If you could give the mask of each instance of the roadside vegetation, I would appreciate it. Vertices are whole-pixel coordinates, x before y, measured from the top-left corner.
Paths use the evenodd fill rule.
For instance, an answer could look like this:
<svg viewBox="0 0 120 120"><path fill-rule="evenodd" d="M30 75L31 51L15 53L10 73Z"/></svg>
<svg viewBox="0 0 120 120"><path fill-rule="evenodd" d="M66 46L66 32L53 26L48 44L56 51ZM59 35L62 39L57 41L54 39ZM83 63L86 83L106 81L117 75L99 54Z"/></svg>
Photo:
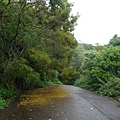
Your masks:
<svg viewBox="0 0 120 120"><path fill-rule="evenodd" d="M16 1L10 0L1 0L0 3L0 109L6 106L10 102L9 99L13 99L13 96L19 95L22 91L29 90L37 88L44 88L48 84L64 84L75 85L86 89L93 90L102 95L109 96L114 98L118 101L120 101L120 47L119 49L120 42L120 38L115 35L106 46L101 46L98 44L95 46L87 44L79 44L72 33L72 32L77 24L76 22L79 16L77 13L76 16L71 15L70 12L72 8L72 4L68 4L65 0L52 0L48 3L45 1L39 0L32 4L26 4L25 0Z"/></svg>
<svg viewBox="0 0 120 120"><path fill-rule="evenodd" d="M97 45L98 46L93 46L90 48L88 44L78 45L81 46L81 49L85 48L84 52L80 53L80 56L77 56L76 59L82 59L82 61L80 64L81 67L80 76L75 82L75 85L83 88L86 89L95 91L101 95L104 96L112 97L113 98L119 102L120 102L120 45L120 38L115 35L110 41L108 45L103 46Z"/></svg>
<svg viewBox="0 0 120 120"><path fill-rule="evenodd" d="M71 32L73 31L76 24L77 18L80 16L76 15L77 16L70 15L71 7L72 9L72 4L68 4L67 0L52 0L48 3L45 1L39 0L32 4L26 3L26 0L1 0L0 3L0 108L7 106L7 101L16 95L19 95L22 91L37 88L42 88L46 86L46 84L65 84L69 83L68 80L73 84L73 77L79 76L75 69L70 65L70 61L75 48L78 44L76 40ZM69 74L69 79L68 77Z"/></svg>

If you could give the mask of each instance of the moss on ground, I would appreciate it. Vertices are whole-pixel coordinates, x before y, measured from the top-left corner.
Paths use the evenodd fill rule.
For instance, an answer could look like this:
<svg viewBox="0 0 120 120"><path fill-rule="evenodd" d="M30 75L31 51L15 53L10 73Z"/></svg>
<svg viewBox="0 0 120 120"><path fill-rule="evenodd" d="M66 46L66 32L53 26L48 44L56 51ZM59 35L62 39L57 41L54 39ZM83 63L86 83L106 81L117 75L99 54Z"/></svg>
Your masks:
<svg viewBox="0 0 120 120"><path fill-rule="evenodd" d="M69 96L69 94L67 90L67 89L59 87L51 87L49 88L42 88L41 90L41 88L33 90L26 91L21 95L20 100L20 105L34 106L35 105L45 105L49 104L53 102L55 102L56 99L60 99L65 98Z"/></svg>

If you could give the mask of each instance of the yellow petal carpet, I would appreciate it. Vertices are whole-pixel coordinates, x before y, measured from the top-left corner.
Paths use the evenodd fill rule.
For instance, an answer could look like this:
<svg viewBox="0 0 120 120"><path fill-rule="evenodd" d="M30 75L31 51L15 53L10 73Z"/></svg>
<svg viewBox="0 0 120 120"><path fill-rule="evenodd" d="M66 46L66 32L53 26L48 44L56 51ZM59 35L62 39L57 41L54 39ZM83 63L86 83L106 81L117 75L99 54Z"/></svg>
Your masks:
<svg viewBox="0 0 120 120"><path fill-rule="evenodd" d="M32 90L26 91L21 95L20 100L20 105L30 106L41 105L45 105L55 102L55 100L64 98L69 97L69 93L68 93L67 89L60 87L56 86L52 86L54 87L44 88L40 88Z"/></svg>

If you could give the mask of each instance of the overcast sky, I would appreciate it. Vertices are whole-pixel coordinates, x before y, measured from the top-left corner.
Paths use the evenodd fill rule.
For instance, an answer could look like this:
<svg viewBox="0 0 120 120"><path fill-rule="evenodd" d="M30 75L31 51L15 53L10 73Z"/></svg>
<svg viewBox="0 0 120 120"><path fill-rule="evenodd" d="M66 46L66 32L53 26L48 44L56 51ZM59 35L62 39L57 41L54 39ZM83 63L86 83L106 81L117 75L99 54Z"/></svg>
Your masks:
<svg viewBox="0 0 120 120"><path fill-rule="evenodd" d="M78 26L77 24L76 29L74 32L76 39L81 41L82 43L86 43L93 44L98 43L101 45L108 44L110 39L116 34L118 34L119 37L120 35L120 0L68 0L68 2L74 2L74 6L72 12L72 13L77 14L75 13L79 12L80 17L78 20Z"/></svg>

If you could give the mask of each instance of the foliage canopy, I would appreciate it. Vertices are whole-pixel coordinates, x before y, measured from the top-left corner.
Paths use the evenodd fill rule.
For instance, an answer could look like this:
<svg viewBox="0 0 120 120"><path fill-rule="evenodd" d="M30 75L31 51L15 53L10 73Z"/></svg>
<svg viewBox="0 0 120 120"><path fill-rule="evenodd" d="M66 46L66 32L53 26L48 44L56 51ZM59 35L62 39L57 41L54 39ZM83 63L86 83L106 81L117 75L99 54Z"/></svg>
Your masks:
<svg viewBox="0 0 120 120"><path fill-rule="evenodd" d="M44 87L48 83L61 83L65 75L62 71L66 69L70 70L69 73L71 72L70 65L70 60L74 51L74 48L78 45L76 40L71 32L73 31L76 24L77 18L80 16L76 15L77 16L70 15L72 5L67 2L67 0L50 0L49 4L47 5L46 1L38 0L31 4L26 2L26 0L17 0L19 1L11 0L5 0L7 1L2 0L0 3L0 57L0 85L5 89L11 90L10 84L11 84L20 91L25 90L32 89L36 87ZM1 92L0 99L4 105L4 96ZM67 79L66 83L68 83L74 77L70 77L72 78ZM73 74L76 74L75 68L72 68ZM16 94L16 92L13 91L13 94Z"/></svg>

